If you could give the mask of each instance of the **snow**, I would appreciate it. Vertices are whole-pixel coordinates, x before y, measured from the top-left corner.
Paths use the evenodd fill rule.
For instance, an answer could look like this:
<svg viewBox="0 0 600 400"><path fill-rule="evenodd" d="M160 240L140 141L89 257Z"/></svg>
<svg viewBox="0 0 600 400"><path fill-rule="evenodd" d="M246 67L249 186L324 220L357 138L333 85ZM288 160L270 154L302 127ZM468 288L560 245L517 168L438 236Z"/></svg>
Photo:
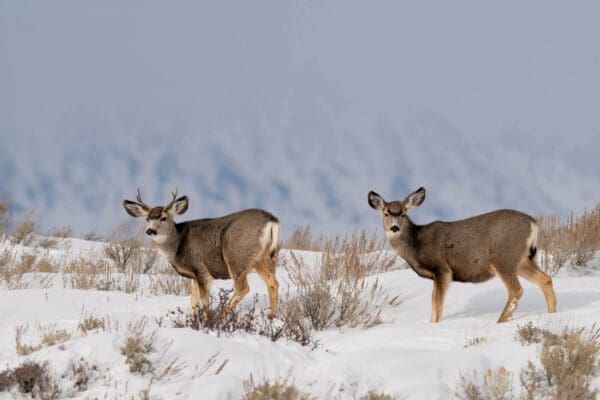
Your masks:
<svg viewBox="0 0 600 400"><path fill-rule="evenodd" d="M362 328L329 329L314 335L320 345L315 349L284 340L273 342L264 337L243 333L220 335L184 328L173 328L167 323L158 324L159 319L178 307L188 310L188 296L152 296L142 289L132 294L117 291L71 290L56 284L48 289L0 290L0 366L13 367L26 360L48 361L51 369L60 382L64 394L78 398L129 398L149 389L151 399L238 399L243 392L243 382L252 375L256 381L266 378L288 378L299 387L322 399L355 399L373 388L394 396L412 399L450 399L461 373L503 366L516 374L530 361L538 358L536 345L523 346L515 340L515 328L530 321L537 326L555 328L565 325L589 326L600 321L600 274L576 276L563 273L554 278L559 312L548 315L541 290L527 282L523 282L525 291L514 317L507 323L499 324L495 322L506 300L505 289L498 279L479 284L453 283L446 298L443 321L437 324L430 323L431 282L420 278L407 268L373 275L390 295L400 295L400 305L383 310L382 323L366 330ZM130 373L119 350L129 324L146 317L149 331L157 329L159 349L167 348L161 358L159 351L150 356L159 368L175 358L187 366L179 376L151 382L151 374L142 375ZM28 326L22 342L34 345L39 338L34 327L54 324L74 333L83 313L109 319L111 329L74 336L63 344L44 348L27 356L18 356L15 347L15 329L22 325ZM73 391L68 372L70 362L81 358L98 367L84 392ZM54 257L75 257L99 253L102 244L69 239L70 246L49 253ZM256 274L250 274L249 281L251 292L240 305L247 308L255 294L259 295L259 306L266 307L267 289ZM289 288L284 268L279 268L277 272L283 294ZM315 265L317 253L301 252L302 259ZM484 343L465 347L468 340L477 336L487 337ZM231 287L231 282L216 280L212 290ZM12 394L0 393L0 398L11 398ZM290 253L282 251L284 258Z"/></svg>

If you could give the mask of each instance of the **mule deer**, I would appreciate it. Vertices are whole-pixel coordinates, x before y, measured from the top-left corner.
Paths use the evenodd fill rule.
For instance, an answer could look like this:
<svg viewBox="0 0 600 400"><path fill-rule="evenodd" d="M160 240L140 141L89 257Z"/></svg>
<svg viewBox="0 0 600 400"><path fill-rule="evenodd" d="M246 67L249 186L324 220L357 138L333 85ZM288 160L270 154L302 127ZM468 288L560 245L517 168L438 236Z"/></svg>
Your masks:
<svg viewBox="0 0 600 400"><path fill-rule="evenodd" d="M425 189L421 187L403 200L387 202L379 195L372 191L368 194L368 202L371 207L383 213L383 224L386 236L396 251L419 276L433 280L432 307L431 322L439 322L442 318L444 297L451 281L478 283L491 279L495 274L501 279L508 291L508 300L497 322L504 322L512 316L523 293L523 289L518 279L520 276L536 284L544 293L549 313L556 312L556 299L551 278L537 266L535 259L538 228L535 218L519 211L504 209L454 222L437 221L424 225L415 225L407 215L407 211L422 204L425 198Z"/></svg>
<svg viewBox="0 0 600 400"><path fill-rule="evenodd" d="M278 301L278 284L275 274L275 261L280 245L280 225L276 217L266 211L258 209L248 209L218 218L201 219L175 223L173 218L186 212L188 208L188 196L177 197L177 192L173 193L173 199L165 206L150 207L143 202L138 188L137 201L124 200L123 205L127 213L134 217L146 217L145 232L179 275L193 279L191 298L192 313L200 300L206 312L208 306L211 283L213 279L233 279L234 293L227 306L226 311L231 311L249 291L247 275L253 268L266 284L268 289L270 308L269 317L273 318L276 314Z"/></svg>

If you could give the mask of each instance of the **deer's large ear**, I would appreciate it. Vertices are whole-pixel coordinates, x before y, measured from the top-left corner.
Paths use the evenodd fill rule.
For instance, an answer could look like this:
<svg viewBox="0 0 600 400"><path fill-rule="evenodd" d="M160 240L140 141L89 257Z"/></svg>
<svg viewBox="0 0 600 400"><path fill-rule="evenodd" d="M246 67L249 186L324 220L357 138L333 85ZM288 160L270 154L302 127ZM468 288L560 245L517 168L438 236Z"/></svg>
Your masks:
<svg viewBox="0 0 600 400"><path fill-rule="evenodd" d="M425 199L425 187L421 187L411 194L404 200L404 204L407 209L417 207L421 205Z"/></svg>
<svg viewBox="0 0 600 400"><path fill-rule="evenodd" d="M171 216L180 215L186 212L188 208L188 204L189 204L187 196L182 196L176 200L171 203L165 211L171 215Z"/></svg>
<svg viewBox="0 0 600 400"><path fill-rule="evenodd" d="M385 203L385 201L380 195L373 191L370 191L368 195L368 202L370 206L374 209L379 210L383 210Z"/></svg>
<svg viewBox="0 0 600 400"><path fill-rule="evenodd" d="M146 217L149 213L150 209L149 211L148 207L142 204L133 201L127 200L123 200L123 205L127 213L133 217L137 218L140 217Z"/></svg>

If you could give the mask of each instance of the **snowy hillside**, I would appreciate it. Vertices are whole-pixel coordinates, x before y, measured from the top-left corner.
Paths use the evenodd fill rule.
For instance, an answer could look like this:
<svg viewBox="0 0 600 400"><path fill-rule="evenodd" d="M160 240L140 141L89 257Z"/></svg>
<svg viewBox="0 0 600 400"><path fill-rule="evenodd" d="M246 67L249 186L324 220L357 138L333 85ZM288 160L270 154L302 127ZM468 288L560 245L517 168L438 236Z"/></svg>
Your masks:
<svg viewBox="0 0 600 400"><path fill-rule="evenodd" d="M0 355L2 367L14 367L27 360L47 361L52 375L58 380L60 393L77 398L111 398L192 399L217 400L238 399L244 391L243 382L252 375L254 379L288 379L304 391L309 392L321 399L357 399L370 390L382 391L399 399L450 399L455 390L461 373L504 367L518 378L518 373L530 360L539 363L538 345L522 345L515 338L516 327L531 322L536 326L559 330L564 325L589 327L600 320L600 275L573 276L563 275L554 278L559 312L553 315L546 314L544 298L537 288L524 282L525 293L511 322L499 325L495 323L505 301L505 289L498 279L481 284L453 284L448 294L443 322L436 324L429 323L431 282L417 277L411 270L400 269L368 277L370 281L378 280L387 294L399 297L400 305L383 309L380 323L370 328L330 328L315 334L316 349L283 339L273 342L265 337L246 333L220 334L173 327L167 324L169 312L178 309L188 310L188 296L153 295L142 285L134 292L65 289L58 275L44 287L0 291ZM156 331L156 351L150 354L150 361L163 371L169 365L186 366L180 371L157 378L156 373L131 373L120 350L132 323L147 317L145 332ZM21 343L34 346L41 340L38 326L64 330L72 336L61 344L46 346L24 357L17 354L14 337L19 326L22 331ZM68 240L47 256L57 259L61 257L94 257L102 254L102 244ZM265 286L255 274L250 275L251 294L241 304L241 308L249 308L254 294L258 294L259 308L267 305ZM91 329L82 335L77 328L86 314L107 320L103 329ZM279 267L277 274L284 294L289 288L289 280L284 269ZM89 376L83 385L73 365L83 366ZM297 251L297 255L312 264L319 254ZM230 281L215 281L213 294L221 287L230 288ZM290 251L284 251L282 262L291 256ZM0 392L0 398L12 398L7 392ZM20 247L17 251L44 252ZM600 389L600 380L596 379L593 384ZM33 279L30 273L24 279Z"/></svg>

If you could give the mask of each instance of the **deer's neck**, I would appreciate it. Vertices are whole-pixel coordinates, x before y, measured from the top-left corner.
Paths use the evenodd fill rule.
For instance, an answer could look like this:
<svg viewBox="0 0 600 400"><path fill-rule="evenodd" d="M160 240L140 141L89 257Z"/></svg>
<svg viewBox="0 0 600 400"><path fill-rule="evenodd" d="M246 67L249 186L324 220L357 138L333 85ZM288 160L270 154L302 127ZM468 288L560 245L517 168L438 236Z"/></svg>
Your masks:
<svg viewBox="0 0 600 400"><path fill-rule="evenodd" d="M164 240L154 242L157 249L171 264L176 264L176 258L180 243L181 242L179 232L174 228L174 232L166 237Z"/></svg>
<svg viewBox="0 0 600 400"><path fill-rule="evenodd" d="M400 229L399 233L393 237L390 238L390 242L392 246L397 252L410 266L414 268L418 267L417 246L417 236L419 227L412 222L407 216L406 221Z"/></svg>

